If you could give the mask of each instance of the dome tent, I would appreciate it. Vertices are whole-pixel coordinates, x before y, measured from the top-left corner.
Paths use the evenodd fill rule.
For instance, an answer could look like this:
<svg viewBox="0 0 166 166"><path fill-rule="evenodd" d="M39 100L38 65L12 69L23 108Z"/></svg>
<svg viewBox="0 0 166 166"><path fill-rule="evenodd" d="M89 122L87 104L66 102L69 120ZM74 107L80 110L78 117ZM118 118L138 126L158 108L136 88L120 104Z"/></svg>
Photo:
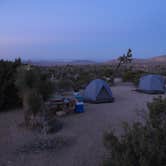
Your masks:
<svg viewBox="0 0 166 166"><path fill-rule="evenodd" d="M96 79L96 80L91 81L87 87L86 88L84 92L84 100L87 102L97 103L101 103L112 102L113 100L112 94L111 90L109 86L105 81L100 79Z"/></svg>
<svg viewBox="0 0 166 166"><path fill-rule="evenodd" d="M163 76L154 74L149 74L151 75L146 75L141 77L139 81L138 91L145 92L143 93L156 94L165 93L165 80Z"/></svg>

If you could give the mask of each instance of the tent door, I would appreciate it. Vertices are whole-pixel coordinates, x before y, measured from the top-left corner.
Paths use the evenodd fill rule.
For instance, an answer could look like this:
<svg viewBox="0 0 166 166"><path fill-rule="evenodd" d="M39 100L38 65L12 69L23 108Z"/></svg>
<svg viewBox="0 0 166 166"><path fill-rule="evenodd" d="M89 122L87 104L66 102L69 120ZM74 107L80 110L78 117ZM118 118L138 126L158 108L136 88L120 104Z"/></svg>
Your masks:
<svg viewBox="0 0 166 166"><path fill-rule="evenodd" d="M106 87L102 87L96 99L96 100L101 101L107 100L111 98L110 94L109 94L105 88Z"/></svg>

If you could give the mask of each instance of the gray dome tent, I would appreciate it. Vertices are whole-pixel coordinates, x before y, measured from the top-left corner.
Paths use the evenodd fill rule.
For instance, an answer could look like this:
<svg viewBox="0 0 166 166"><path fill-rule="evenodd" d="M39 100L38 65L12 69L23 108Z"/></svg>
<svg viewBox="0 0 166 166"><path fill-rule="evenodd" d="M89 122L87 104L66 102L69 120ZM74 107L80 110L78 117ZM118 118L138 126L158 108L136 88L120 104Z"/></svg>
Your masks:
<svg viewBox="0 0 166 166"><path fill-rule="evenodd" d="M165 93L165 80L163 76L154 74L149 74L151 75L147 75L140 78L139 83L138 90L142 92L153 94L156 94Z"/></svg>
<svg viewBox="0 0 166 166"><path fill-rule="evenodd" d="M105 81L100 79L96 79L96 80L91 81L87 87L86 88L84 92L84 100L87 102L97 103L101 103L112 102L113 100L112 94L111 90L109 86Z"/></svg>

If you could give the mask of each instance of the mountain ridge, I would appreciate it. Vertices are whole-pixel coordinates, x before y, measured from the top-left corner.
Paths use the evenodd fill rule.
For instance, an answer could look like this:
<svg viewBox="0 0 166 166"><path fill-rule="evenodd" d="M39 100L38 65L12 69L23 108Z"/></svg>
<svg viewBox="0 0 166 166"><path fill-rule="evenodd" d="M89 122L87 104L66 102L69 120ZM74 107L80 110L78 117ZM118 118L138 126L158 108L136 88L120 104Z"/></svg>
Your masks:
<svg viewBox="0 0 166 166"><path fill-rule="evenodd" d="M50 61L52 60L45 60L31 61L33 60L24 61L24 63L40 66L48 66L65 65L86 65L103 64L113 64L118 62L118 60L116 59L109 60L104 62L99 62L90 60L86 60L86 59L84 60L69 60L71 61L56 60ZM159 55L161 56L156 56L149 58L133 58L132 64L133 63L143 64L152 63L166 63L166 55Z"/></svg>

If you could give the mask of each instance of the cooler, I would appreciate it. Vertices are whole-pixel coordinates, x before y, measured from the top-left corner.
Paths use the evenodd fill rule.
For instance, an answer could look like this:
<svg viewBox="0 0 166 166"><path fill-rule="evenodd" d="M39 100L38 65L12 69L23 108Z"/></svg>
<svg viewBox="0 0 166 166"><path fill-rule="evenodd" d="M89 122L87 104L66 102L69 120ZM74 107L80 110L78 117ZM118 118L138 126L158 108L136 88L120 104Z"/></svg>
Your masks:
<svg viewBox="0 0 166 166"><path fill-rule="evenodd" d="M82 102L77 102L75 107L75 111L76 113L80 113L84 112L84 103Z"/></svg>

